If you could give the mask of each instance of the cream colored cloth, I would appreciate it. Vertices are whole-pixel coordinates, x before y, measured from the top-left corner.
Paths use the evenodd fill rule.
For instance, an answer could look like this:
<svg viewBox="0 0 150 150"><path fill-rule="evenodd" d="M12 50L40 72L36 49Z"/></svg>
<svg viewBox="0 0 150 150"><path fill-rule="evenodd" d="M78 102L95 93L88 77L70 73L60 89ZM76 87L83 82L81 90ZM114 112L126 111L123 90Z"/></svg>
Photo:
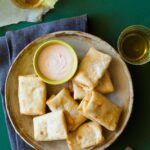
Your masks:
<svg viewBox="0 0 150 150"><path fill-rule="evenodd" d="M53 9L55 4L58 0L44 0L45 2L43 3L45 3L43 7L31 9L22 9L15 6L11 1L12 0L0 0L0 27L12 24L14 24L24 21L32 22L36 22L41 20L43 14L47 13L50 9Z"/></svg>

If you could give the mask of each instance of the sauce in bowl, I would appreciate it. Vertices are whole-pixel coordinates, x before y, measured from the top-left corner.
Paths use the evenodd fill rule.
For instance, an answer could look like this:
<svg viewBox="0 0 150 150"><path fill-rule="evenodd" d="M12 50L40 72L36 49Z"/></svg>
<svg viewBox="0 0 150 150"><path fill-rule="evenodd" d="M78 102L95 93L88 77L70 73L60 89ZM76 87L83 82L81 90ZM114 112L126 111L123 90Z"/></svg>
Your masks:
<svg viewBox="0 0 150 150"><path fill-rule="evenodd" d="M44 76L51 80L61 80L65 78L71 71L72 67L72 63L73 59L72 55L68 52L68 48L60 44L53 44L43 49L43 50L39 56L38 63L39 68L42 74L46 75Z"/></svg>
<svg viewBox="0 0 150 150"><path fill-rule="evenodd" d="M34 62L34 68L37 74L46 82L52 84L58 84L63 83L69 80L74 74L77 68L77 56L75 52L71 46L66 43L62 41L57 40L54 40L47 42L40 47L35 55Z"/></svg>

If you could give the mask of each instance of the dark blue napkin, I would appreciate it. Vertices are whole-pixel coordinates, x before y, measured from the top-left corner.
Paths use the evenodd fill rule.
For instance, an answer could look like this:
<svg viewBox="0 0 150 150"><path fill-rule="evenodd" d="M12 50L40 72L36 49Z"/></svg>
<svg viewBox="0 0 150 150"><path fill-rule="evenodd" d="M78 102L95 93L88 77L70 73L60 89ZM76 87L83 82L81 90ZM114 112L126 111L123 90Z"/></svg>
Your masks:
<svg viewBox="0 0 150 150"><path fill-rule="evenodd" d="M35 39L41 36L52 32L64 30L76 30L86 32L87 30L87 15L82 15L84 16L80 16L67 19L63 19L56 21L45 23L40 24L36 25L23 29L12 32L13 31L8 31L4 37L0 37L0 91L3 97L4 97L4 88L5 80L9 67L19 52L28 44ZM17 135L12 126L10 122L6 113L4 100L2 100L3 108L5 116L8 132L9 138L11 145L12 150L32 150L32 148L28 145Z"/></svg>

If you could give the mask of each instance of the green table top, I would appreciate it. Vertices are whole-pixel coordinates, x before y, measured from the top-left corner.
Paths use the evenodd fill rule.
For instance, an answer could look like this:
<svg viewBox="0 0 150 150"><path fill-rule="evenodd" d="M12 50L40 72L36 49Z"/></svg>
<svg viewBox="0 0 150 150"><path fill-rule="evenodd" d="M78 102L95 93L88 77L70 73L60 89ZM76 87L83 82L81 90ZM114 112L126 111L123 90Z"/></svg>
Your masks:
<svg viewBox="0 0 150 150"><path fill-rule="evenodd" d="M44 16L43 22L46 22L62 18L76 16L76 15L87 14L89 18L89 32L98 36L105 40L109 43L116 48L116 44L119 33L127 26L134 24L142 24L146 26L150 27L150 15L149 11L150 1L148 0L114 0L60 0L56 5L55 9L50 12ZM150 103L149 83L150 75L150 62L148 64L140 66L136 66L128 65L133 81L135 98L134 96L134 107L132 115L127 127L122 135L118 139L108 150L123 150L126 146L130 145L136 150L150 150L150 107L149 109ZM4 120L4 116L1 104L0 105L0 145L3 150L9 150L10 146L7 134L6 127ZM34 24L30 23L23 22L15 25L11 25L0 28L0 36L4 35L6 31L10 30L14 30L23 28Z"/></svg>

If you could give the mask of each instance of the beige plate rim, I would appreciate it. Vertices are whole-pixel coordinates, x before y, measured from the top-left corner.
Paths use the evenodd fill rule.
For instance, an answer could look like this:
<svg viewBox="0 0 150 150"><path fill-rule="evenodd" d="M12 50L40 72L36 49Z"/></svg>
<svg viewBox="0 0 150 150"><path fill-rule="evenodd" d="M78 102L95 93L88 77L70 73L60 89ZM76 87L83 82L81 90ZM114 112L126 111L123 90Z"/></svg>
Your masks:
<svg viewBox="0 0 150 150"><path fill-rule="evenodd" d="M14 60L11 66L8 71L5 83L5 105L7 114L12 125L18 135L29 145L33 148L35 148L33 144L32 146L30 139L25 139L19 131L15 126L14 122L11 118L11 116L8 108L7 97L7 86L10 86L7 84L8 82L9 75L16 61L22 54L27 47L35 42L41 38L49 35L53 36L54 34L55 36L58 35L67 34L79 36L79 35L83 37L89 38L93 40L100 41L102 41L111 47L112 51L114 51L116 56L121 58L120 59L121 62L124 66L124 68L127 74L128 78L131 82L128 84L130 84L129 88L130 86L129 92L130 90L129 107L129 111L126 118L125 122L122 127L120 131L115 137L115 138L111 140L103 146L103 149L108 148L121 134L125 128L130 118L132 112L134 99L133 85L130 73L125 62L123 61L118 53L111 45L100 38L94 35L87 33L79 31L67 30L63 30L65 31L60 31L47 34L40 37L34 40L25 47L23 49L17 56Z"/></svg>

